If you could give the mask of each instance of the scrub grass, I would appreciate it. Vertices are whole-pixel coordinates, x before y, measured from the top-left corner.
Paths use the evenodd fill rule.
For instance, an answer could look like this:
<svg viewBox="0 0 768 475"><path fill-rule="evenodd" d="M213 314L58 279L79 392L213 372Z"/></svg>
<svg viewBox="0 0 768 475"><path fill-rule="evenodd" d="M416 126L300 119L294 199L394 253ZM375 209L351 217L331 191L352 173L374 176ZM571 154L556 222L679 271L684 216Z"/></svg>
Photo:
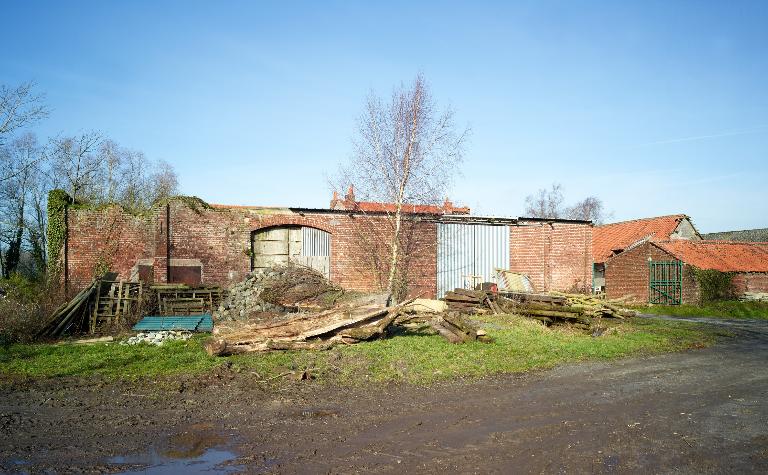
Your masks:
<svg viewBox="0 0 768 475"><path fill-rule="evenodd" d="M702 317L719 318L742 319L757 319L768 320L768 302L744 301L718 301L705 304L701 306L683 305L670 306L658 305L639 307L636 308L643 313L658 315L664 315L688 317Z"/></svg>
<svg viewBox="0 0 768 475"><path fill-rule="evenodd" d="M545 327L537 322L511 315L481 317L480 322L495 342L454 345L422 328L410 330L383 340L349 346L339 346L329 351L298 351L240 355L224 358L208 356L202 348L202 335L187 341L171 341L160 347L147 345L125 346L113 343L86 345L17 344L0 347L0 376L37 378L64 377L95 377L105 379L169 378L200 375L228 363L230 371L247 373L258 379L269 379L293 370L299 372L309 368L320 381L350 383L405 381L419 383L458 377L472 377L549 368L562 363L598 359L603 360L632 355L675 351L711 345L718 335L705 325L655 319L632 319L611 327L603 336L595 338L567 327Z"/></svg>

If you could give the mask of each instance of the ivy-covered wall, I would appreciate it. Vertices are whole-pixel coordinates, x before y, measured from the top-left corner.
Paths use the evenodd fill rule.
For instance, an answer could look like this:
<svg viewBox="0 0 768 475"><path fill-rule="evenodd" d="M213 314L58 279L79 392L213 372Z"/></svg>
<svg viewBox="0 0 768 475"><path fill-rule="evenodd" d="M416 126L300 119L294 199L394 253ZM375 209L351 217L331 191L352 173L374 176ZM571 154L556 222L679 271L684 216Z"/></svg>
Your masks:
<svg viewBox="0 0 768 475"><path fill-rule="evenodd" d="M47 212L48 219L46 232L48 248L47 257L47 270L49 275L53 278L57 278L62 270L63 248L66 239L67 225L66 221L67 207L72 200L65 191L60 189L55 189L50 191L48 195Z"/></svg>
<svg viewBox="0 0 768 475"><path fill-rule="evenodd" d="M723 272L711 269L702 270L692 266L687 266L699 289L699 299L700 303L705 303L723 300L733 300L736 296L736 290L733 284L734 273L730 272Z"/></svg>

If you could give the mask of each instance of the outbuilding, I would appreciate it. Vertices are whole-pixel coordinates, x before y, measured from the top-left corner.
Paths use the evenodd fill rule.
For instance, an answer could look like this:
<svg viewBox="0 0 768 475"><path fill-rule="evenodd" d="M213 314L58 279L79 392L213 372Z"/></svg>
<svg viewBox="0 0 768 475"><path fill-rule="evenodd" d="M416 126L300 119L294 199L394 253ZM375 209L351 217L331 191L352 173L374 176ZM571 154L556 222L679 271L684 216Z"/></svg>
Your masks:
<svg viewBox="0 0 768 475"><path fill-rule="evenodd" d="M606 287L607 298L625 298L637 302L659 304L698 304L706 294L714 291L724 293L726 297L738 297L748 293L768 293L768 243L736 242L697 240L671 240L658 242L647 241L610 258L605 263L605 278L611 284Z"/></svg>
<svg viewBox="0 0 768 475"><path fill-rule="evenodd" d="M351 290L370 291L384 288L387 282L391 252L385 239L393 224L391 203L356 202L351 189L343 201L335 196L329 208L281 208L208 204L197 198L180 196L157 204L148 212L137 215L116 205L101 207L76 206L64 209L58 218L64 223L65 238L57 248L65 286L74 291L86 287L99 270L112 270L119 280L152 283L184 283L192 286L211 285L226 287L243 280L249 272L284 262L293 262L316 269L341 287ZM471 287L480 282L494 281L498 268L526 275L537 291L590 291L592 256L592 224L588 221L552 219L483 217L470 215L467 207L455 207L447 200L440 206L407 206L404 210L400 244L407 295L437 298L456 287Z"/></svg>
<svg viewBox="0 0 768 475"><path fill-rule="evenodd" d="M606 292L608 287L613 285L607 278L605 271L607 260L612 257L649 241L686 240L700 240L701 236L688 216L684 214L677 214L655 217L645 218L607 224L594 227L593 236L593 288L595 292L601 293Z"/></svg>

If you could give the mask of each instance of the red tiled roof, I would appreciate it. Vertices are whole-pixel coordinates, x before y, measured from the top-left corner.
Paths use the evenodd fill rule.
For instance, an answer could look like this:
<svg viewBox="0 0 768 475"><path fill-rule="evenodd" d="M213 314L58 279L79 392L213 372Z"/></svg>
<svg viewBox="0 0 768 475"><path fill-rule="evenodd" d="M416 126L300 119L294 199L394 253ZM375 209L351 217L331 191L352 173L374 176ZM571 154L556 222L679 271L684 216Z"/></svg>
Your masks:
<svg viewBox="0 0 768 475"><path fill-rule="evenodd" d="M672 215L641 219L596 226L593 231L593 258L595 262L604 262L614 254L613 250L624 250L634 244L644 240L661 241L668 240L677 227L681 220L688 217L683 214Z"/></svg>
<svg viewBox="0 0 768 475"><path fill-rule="evenodd" d="M685 263L704 270L711 269L723 272L768 272L768 243L736 242L725 241L683 240L673 240L662 242L654 242L654 244Z"/></svg>

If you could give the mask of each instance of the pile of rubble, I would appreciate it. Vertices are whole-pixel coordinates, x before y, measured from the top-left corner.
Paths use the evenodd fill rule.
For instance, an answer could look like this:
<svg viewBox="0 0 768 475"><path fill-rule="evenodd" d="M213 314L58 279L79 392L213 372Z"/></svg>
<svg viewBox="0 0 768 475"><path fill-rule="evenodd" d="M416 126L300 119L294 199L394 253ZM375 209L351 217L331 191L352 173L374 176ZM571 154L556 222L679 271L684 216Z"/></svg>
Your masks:
<svg viewBox="0 0 768 475"><path fill-rule="evenodd" d="M192 336L192 332L188 331L182 331L167 330L163 331L143 332L129 338L120 342L121 345L135 345L143 343L161 346L165 341L176 340L187 340Z"/></svg>
<svg viewBox="0 0 768 475"><path fill-rule="evenodd" d="M332 284L319 272L303 266L287 264L263 270L257 270L249 274L245 280L230 287L227 297L213 313L214 319L218 321L249 321L263 313L282 314L294 312L304 309L319 309L330 306L343 294L342 290Z"/></svg>

